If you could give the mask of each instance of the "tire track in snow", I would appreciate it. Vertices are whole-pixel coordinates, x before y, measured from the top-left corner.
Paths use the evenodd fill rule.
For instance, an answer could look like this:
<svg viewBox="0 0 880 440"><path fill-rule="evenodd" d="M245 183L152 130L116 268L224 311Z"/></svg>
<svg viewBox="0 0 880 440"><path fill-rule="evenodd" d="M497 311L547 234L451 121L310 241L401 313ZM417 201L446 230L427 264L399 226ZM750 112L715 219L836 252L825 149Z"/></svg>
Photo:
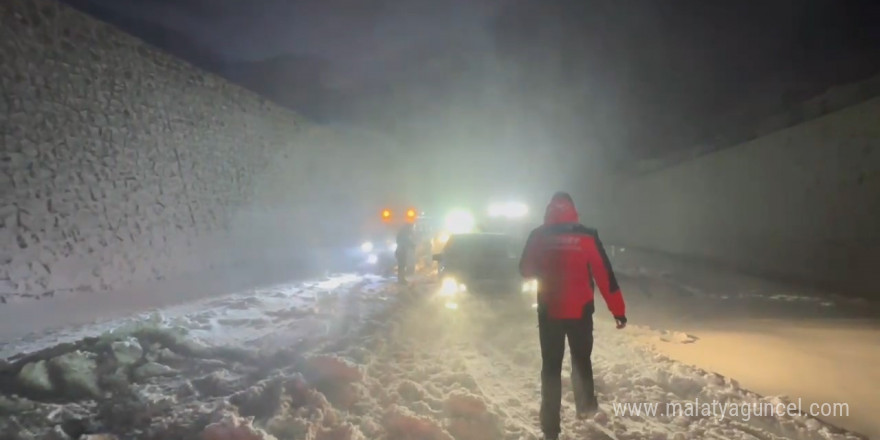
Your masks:
<svg viewBox="0 0 880 440"><path fill-rule="evenodd" d="M461 389L481 399L504 432L481 437L459 431L452 436L458 440L531 440L541 438L538 417L540 397L540 352L534 313L530 310L511 316L485 304L475 303L464 305L458 310L448 310L431 302L426 288L398 289L390 287L390 296L398 296L384 312L370 318L364 327L342 325L338 338L321 345L319 351L355 360L365 371L364 395L371 403L359 413L345 416L351 422L364 428L366 419L381 421L397 407L424 418L447 436L455 431L455 416L449 414L450 399ZM611 407L615 403L687 401L695 397L741 402L763 397L746 393L729 380L666 359L634 343L634 331L615 331L611 322L600 317L596 321L593 363L601 411L594 419L584 421L575 419L570 385L564 380L563 436L580 439L613 440L657 439L684 440L707 438L738 440L823 440L852 439L857 437L832 435L813 429L804 429L804 422L772 418L747 422L732 420L717 421L710 417L632 416L615 414ZM356 305L350 305L342 318L360 315ZM567 355L563 372L570 372L570 361ZM449 439L441 436L430 439Z"/></svg>
<svg viewBox="0 0 880 440"><path fill-rule="evenodd" d="M514 434L526 434L525 439L539 439L543 438L539 425L537 407L540 397L539 388L535 388L536 383L521 383L522 387L518 389L512 387L511 378L522 379L522 376L513 375L519 368L497 356L492 356L494 349L479 341L473 339L474 333L455 332L455 340L459 345L468 349L470 355L463 356L466 372L475 378L476 386L482 395L501 411L508 425L515 425ZM531 389L532 393L527 392Z"/></svg>
<svg viewBox="0 0 880 440"><path fill-rule="evenodd" d="M634 343L632 332L615 330L611 321L596 317L594 334L593 367L601 411L590 420L578 420L572 417L575 413L570 383L565 376L570 369L570 356L566 356L563 368L563 435L593 439L667 439L680 440L706 438L752 440L817 439L854 439L858 436L824 428L808 418L790 417L753 417L744 421L728 415L717 421L714 416L692 416L665 414L667 402L690 403L695 399L738 405L772 402L772 398L760 396L739 388L733 380L675 362ZM461 309L460 325L459 340L470 344L470 349L478 356L466 358L468 369L486 396L501 407L513 396L518 402L533 402L510 412L513 418L507 421L535 433L540 395L540 351L534 314L530 313L505 317L497 306L477 303L469 309ZM616 412L615 404L639 403L658 404L657 415L635 416Z"/></svg>
<svg viewBox="0 0 880 440"><path fill-rule="evenodd" d="M469 342L478 356L468 360L469 371L477 377L477 382L491 391L487 394L501 404L515 402L516 414L514 418L522 428L537 438L541 438L539 415L540 399L540 350L536 325L529 325L537 322L533 314L523 312L521 316L517 312L512 316L526 318L513 323L506 320L492 320L481 330L478 339L469 338ZM562 434L584 439L607 440L618 440L611 430L591 420L580 420L573 417L575 410L569 381L563 381L562 422ZM488 307L487 304L477 303L471 312L479 316L490 316L497 307ZM501 377L493 372L499 368L507 374ZM570 366L567 358L563 367L563 372ZM523 347L523 341L531 341L531 346ZM517 389L510 386L516 383L520 384ZM500 332L492 331L496 329L504 329Z"/></svg>

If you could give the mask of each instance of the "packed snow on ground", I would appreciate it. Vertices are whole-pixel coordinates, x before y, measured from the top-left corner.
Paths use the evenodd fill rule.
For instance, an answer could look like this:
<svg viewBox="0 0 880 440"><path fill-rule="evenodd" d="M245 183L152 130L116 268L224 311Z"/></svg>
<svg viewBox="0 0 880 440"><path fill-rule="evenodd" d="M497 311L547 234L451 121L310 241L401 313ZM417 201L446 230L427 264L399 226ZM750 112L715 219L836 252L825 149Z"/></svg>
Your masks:
<svg viewBox="0 0 880 440"><path fill-rule="evenodd" d="M875 384L880 381L880 306L879 302L832 292L819 291L749 276L716 267L677 260L668 256L630 250L622 252L617 248L612 259L626 297L631 321L654 330L644 332L643 339L655 350L681 362L737 379L743 387L768 396L790 396L783 399L803 401L805 407L810 404L841 403L848 405L845 414L826 415L822 420L880 439L880 423L876 416L880 410Z"/></svg>
<svg viewBox="0 0 880 440"><path fill-rule="evenodd" d="M538 416L540 358L533 309L516 291L496 302L466 301L453 311L435 297L436 283L426 279L404 289L384 280L354 278L292 288L281 286L174 308L109 325L79 329L75 336L87 337L8 358L0 367L0 438L21 439L268 439L355 440L359 439L466 440L539 439ZM570 389L564 394L564 433L573 439L852 439L859 438L806 416L755 417L748 421L695 415L625 415L614 413L614 403L713 401L747 403L776 400L745 391L732 380L672 361L636 342L639 326L617 331L610 320L596 320L594 364L601 409L591 420L575 421Z"/></svg>
<svg viewBox="0 0 880 440"><path fill-rule="evenodd" d="M278 284L271 287L245 290L240 293L188 302L176 306L166 298L164 307L145 308L143 312L120 317L110 309L106 310L107 315L84 324L62 325L47 331L35 331L13 340L0 339L0 358L6 358L18 353L35 351L58 344L73 341L148 320L189 329L191 334L213 344L225 344L252 339L262 335L282 332L289 335L284 326L299 317L317 315L324 306L339 300L340 296L352 292L352 286L358 285L354 292L361 293L361 288L370 293L381 289L381 279L375 277L345 274L329 276L320 281L313 281ZM65 321L65 316L53 316L43 325L54 326ZM3 310L5 318L12 320L14 311ZM308 322L297 322L297 328L309 328ZM234 332L228 331L230 324L236 324ZM359 300L363 296L355 295Z"/></svg>

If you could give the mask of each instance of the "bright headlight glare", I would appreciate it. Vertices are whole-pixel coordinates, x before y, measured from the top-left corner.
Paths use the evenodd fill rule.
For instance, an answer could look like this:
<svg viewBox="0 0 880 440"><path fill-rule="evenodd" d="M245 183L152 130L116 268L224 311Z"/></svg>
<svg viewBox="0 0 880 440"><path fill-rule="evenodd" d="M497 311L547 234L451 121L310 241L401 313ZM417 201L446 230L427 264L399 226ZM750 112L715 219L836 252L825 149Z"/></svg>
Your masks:
<svg viewBox="0 0 880 440"><path fill-rule="evenodd" d="M361 248L362 252L368 253L372 251L374 246L372 242L367 241L367 242L362 243Z"/></svg>
<svg viewBox="0 0 880 440"><path fill-rule="evenodd" d="M500 204L491 204L488 210L490 216L495 217L499 217L504 215L505 208L504 205Z"/></svg>
<svg viewBox="0 0 880 440"><path fill-rule="evenodd" d="M528 209L527 205L520 203L513 203L508 206L508 216L513 217L525 217L528 213Z"/></svg>
<svg viewBox="0 0 880 440"><path fill-rule="evenodd" d="M522 289L522 293L532 294L536 294L538 290L538 283L537 279L532 279L523 282Z"/></svg>
<svg viewBox="0 0 880 440"><path fill-rule="evenodd" d="M473 231L476 222L474 217L470 212L463 210L457 210L450 213L446 218L446 228L450 233L455 234L468 233Z"/></svg>
<svg viewBox="0 0 880 440"><path fill-rule="evenodd" d="M447 296L453 295L458 292L460 288L458 281L451 277L447 277L442 280L440 288L440 294Z"/></svg>
<svg viewBox="0 0 880 440"><path fill-rule="evenodd" d="M370 264L376 264L378 261L378 256L374 254L370 254L367 258L367 263Z"/></svg>

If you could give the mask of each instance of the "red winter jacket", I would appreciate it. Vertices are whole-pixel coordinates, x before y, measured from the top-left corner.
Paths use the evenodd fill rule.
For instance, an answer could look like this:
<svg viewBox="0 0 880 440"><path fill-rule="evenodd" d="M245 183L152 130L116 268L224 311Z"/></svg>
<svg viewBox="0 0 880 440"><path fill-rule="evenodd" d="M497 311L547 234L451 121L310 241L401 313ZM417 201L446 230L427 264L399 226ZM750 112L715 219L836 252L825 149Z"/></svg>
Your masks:
<svg viewBox="0 0 880 440"><path fill-rule="evenodd" d="M594 296L593 278L614 318L625 318L625 303L608 258L596 231L579 224L578 214L572 201L567 195L556 195L547 207L544 224L532 231L525 246L520 264L520 271L523 277L538 279L538 303L545 307L550 318L559 319L580 319L585 312L592 313Z"/></svg>

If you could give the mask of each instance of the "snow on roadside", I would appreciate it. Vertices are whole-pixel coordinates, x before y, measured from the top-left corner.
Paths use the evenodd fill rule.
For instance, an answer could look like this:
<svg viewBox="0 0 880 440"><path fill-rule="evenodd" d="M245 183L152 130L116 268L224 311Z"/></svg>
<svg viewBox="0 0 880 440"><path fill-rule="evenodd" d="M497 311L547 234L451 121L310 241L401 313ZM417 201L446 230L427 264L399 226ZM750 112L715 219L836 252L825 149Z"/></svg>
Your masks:
<svg viewBox="0 0 880 440"><path fill-rule="evenodd" d="M363 291L380 293L382 280L375 277L351 275L347 274L330 277L324 280L291 284L282 284L270 287L250 290L235 294L201 300L125 316L110 316L89 324L62 328L49 333L33 334L14 341L6 341L0 345L0 360L17 354L31 352L147 321L156 325L177 326L189 329L192 336L214 344L227 344L244 343L252 339L284 329L290 320L311 315L320 316L320 305L334 301L356 286L355 297Z"/></svg>
<svg viewBox="0 0 880 440"><path fill-rule="evenodd" d="M218 300L176 312L166 311L162 319L148 325L130 326L74 347L69 346L44 359L33 358L0 368L9 377L28 380L14 382L28 399L6 398L0 404L8 429L27 429L38 438L84 438L82 434L112 433L122 438L282 439L343 440L373 439L464 440L539 439L538 417L540 359L534 315L526 302L504 301L523 305L522 309L505 310L477 302L465 303L457 310L449 310L430 300L433 286L423 285L404 291L374 280L288 291L274 290ZM598 319L595 331L594 368L602 410L589 421L574 420L571 390L564 394L563 430L571 438L612 439L857 439L855 435L844 433L808 417L762 417L744 421L731 417L622 415L614 412L614 403L688 402L694 400L745 403L777 400L747 392L731 380L674 362L634 342L645 329L615 330L608 320ZM299 294L317 291L325 292L309 302ZM42 374L52 368L67 374Z"/></svg>
<svg viewBox="0 0 880 440"><path fill-rule="evenodd" d="M281 286L201 301L121 319L115 319L54 334L41 339L14 342L5 349L26 348L0 362L0 438L7 439L98 439L85 434L115 434L123 438L193 438L201 432L206 439L234 432L251 439L256 433L247 417L267 412L276 417L271 429L281 431L307 428L310 422L302 418L316 411L331 412L325 397L315 389L316 384L335 385L346 378L344 364L334 358L311 357L307 354L358 331L371 315L382 312L394 291L381 278L342 276L294 287ZM281 409L281 400L297 408Z"/></svg>

